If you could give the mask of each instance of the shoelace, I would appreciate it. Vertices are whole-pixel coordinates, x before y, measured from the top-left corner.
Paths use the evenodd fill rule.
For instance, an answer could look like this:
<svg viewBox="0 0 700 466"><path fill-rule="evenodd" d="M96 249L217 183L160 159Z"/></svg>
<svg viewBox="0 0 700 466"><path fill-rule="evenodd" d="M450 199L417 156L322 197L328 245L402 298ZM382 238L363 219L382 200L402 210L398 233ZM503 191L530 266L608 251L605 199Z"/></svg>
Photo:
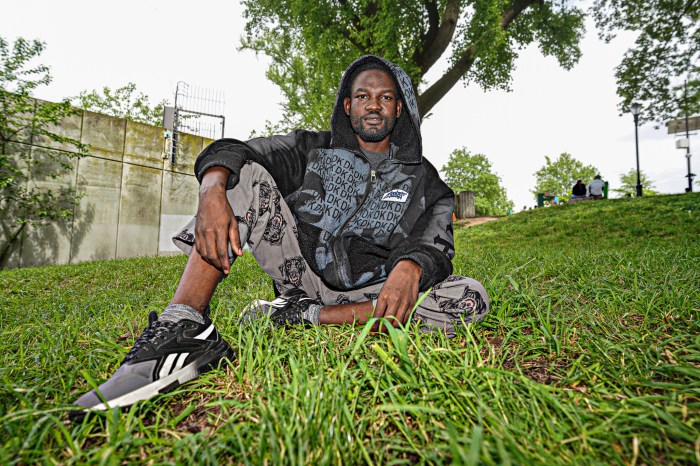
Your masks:
<svg viewBox="0 0 700 466"><path fill-rule="evenodd" d="M141 348L147 345L155 339L162 336L167 331L168 331L178 324L176 323L159 321L157 314L154 310L149 313L149 324L138 339L136 341L131 349L127 354L122 362L124 364L130 361Z"/></svg>

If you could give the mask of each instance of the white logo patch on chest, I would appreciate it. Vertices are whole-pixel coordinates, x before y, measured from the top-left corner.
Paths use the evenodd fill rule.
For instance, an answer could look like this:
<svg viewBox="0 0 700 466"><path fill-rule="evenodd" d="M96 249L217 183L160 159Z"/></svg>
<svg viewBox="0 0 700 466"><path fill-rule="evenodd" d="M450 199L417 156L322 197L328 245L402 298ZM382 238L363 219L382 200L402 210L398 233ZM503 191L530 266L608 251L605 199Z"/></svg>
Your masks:
<svg viewBox="0 0 700 466"><path fill-rule="evenodd" d="M393 202L402 202L400 203L406 202L408 195L406 191L399 189L395 189L384 194L381 199L382 201Z"/></svg>

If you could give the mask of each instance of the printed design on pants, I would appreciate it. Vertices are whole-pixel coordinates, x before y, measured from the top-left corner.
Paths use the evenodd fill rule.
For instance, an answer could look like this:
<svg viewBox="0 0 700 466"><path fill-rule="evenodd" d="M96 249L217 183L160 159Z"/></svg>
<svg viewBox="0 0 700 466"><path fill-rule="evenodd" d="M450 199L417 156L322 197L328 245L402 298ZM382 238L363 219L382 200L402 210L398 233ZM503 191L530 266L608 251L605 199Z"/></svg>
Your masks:
<svg viewBox="0 0 700 466"><path fill-rule="evenodd" d="M339 294L336 298L335 300L335 304L348 304L352 302L348 296L343 294Z"/></svg>
<svg viewBox="0 0 700 466"><path fill-rule="evenodd" d="M306 265L303 258L299 256L285 259L283 264L278 267L283 277L282 285L289 284L297 288L301 286L302 282L302 277L306 270Z"/></svg>
<svg viewBox="0 0 700 466"><path fill-rule="evenodd" d="M455 282L464 280L464 277L460 276L452 275L450 275L441 282L437 284L432 288L435 289L433 290L442 288L445 283Z"/></svg>
<svg viewBox="0 0 700 466"><path fill-rule="evenodd" d="M269 220L265 228L262 239L272 245L280 245L285 234L285 228L287 224L281 213L278 210Z"/></svg>
<svg viewBox="0 0 700 466"><path fill-rule="evenodd" d="M372 301L376 299L378 299L379 293L363 293L367 301Z"/></svg>
<svg viewBox="0 0 700 466"><path fill-rule="evenodd" d="M247 211L244 216L236 216L237 221L243 223L247 225L249 229L252 229L253 225L257 219L257 215L255 209L251 207Z"/></svg>
<svg viewBox="0 0 700 466"><path fill-rule="evenodd" d="M432 298L437 301L440 309L443 313L449 316L452 320L459 321L464 318L465 322L470 322L474 317L479 317L485 313L486 309L486 305L480 293L466 286L464 291L461 297L452 299L448 298L440 298L433 292L430 293Z"/></svg>
<svg viewBox="0 0 700 466"><path fill-rule="evenodd" d="M262 239L272 245L280 245L285 234L285 228L288 222L283 218L281 210L281 194L279 190L276 186L271 186L267 181L260 182L259 193L260 204L259 202L258 216L272 212L273 214L268 221L263 234ZM252 217L256 214L252 211ZM274 210L270 207L274 205Z"/></svg>
<svg viewBox="0 0 700 466"><path fill-rule="evenodd" d="M434 285L426 297L431 299L438 304L440 309L443 310L443 306L439 303L444 302L450 300L447 298L440 298L440 297L437 291L438 290L445 288L446 284L450 283L457 282L464 280L464 277L454 275L450 275L442 281ZM449 301L457 301L455 298Z"/></svg>
<svg viewBox="0 0 700 466"><path fill-rule="evenodd" d="M272 199L273 202L275 207L275 210L279 212L281 209L281 205L280 201L282 197L281 193L277 187L278 186L273 186Z"/></svg>
<svg viewBox="0 0 700 466"><path fill-rule="evenodd" d="M271 203L273 194L273 191L269 183L265 181L259 183L260 184L259 191L259 204L258 215L260 216L266 213L271 211ZM258 183L257 181L253 183L254 187Z"/></svg>
<svg viewBox="0 0 700 466"><path fill-rule="evenodd" d="M252 229L257 217L256 210L250 207L244 216L240 216L236 215L236 220L241 224L245 224L248 228L248 232L252 231ZM248 238L247 243L252 246L256 244Z"/></svg>

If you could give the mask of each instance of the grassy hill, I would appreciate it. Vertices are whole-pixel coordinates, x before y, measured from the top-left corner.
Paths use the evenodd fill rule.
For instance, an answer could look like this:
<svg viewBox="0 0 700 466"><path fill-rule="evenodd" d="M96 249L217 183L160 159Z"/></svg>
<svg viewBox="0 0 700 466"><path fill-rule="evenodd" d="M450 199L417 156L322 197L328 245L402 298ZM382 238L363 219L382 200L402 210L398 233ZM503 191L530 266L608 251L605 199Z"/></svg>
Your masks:
<svg viewBox="0 0 700 466"><path fill-rule="evenodd" d="M66 412L78 395L110 376L145 325L149 309L163 309L175 289L184 261L183 256L110 261L0 272L0 464L10 464L231 463L355 464L453 463L476 464L700 464L700 194L679 195L580 203L524 212L487 224L456 231L455 273L480 279L491 295L492 311L483 322L465 329L454 339L412 331L373 336L366 328L334 327L292 330L238 327L237 313L251 298L272 296L270 284L249 254L237 261L233 276L220 286L212 306L216 326L240 352L237 361L157 399L75 425L66 422Z"/></svg>

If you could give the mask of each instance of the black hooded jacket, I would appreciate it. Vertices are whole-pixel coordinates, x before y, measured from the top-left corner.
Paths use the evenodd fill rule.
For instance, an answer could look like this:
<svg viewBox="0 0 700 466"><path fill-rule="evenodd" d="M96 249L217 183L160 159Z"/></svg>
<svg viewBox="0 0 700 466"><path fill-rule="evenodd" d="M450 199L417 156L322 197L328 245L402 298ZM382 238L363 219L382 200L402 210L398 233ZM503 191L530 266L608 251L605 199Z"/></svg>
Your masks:
<svg viewBox="0 0 700 466"><path fill-rule="evenodd" d="M385 280L388 274L400 260L411 259L423 268L419 286L423 290L445 279L452 271L451 259L454 255L452 221L454 194L440 178L438 172L422 155L420 123L415 95L409 78L397 65L375 56L365 56L350 64L342 79L332 117L330 132L294 131L285 136L258 138L245 142L233 139L223 139L213 142L199 156L195 164L195 172L200 182L206 170L213 166L223 166L231 171L227 188L236 186L242 165L252 161L260 164L271 174L296 219L301 251L309 265L329 287L339 290L355 289ZM349 81L354 69L368 61L378 61L392 72L404 104L404 112L397 121L390 138L392 154L373 171L361 150L343 106L343 99L351 85Z"/></svg>

